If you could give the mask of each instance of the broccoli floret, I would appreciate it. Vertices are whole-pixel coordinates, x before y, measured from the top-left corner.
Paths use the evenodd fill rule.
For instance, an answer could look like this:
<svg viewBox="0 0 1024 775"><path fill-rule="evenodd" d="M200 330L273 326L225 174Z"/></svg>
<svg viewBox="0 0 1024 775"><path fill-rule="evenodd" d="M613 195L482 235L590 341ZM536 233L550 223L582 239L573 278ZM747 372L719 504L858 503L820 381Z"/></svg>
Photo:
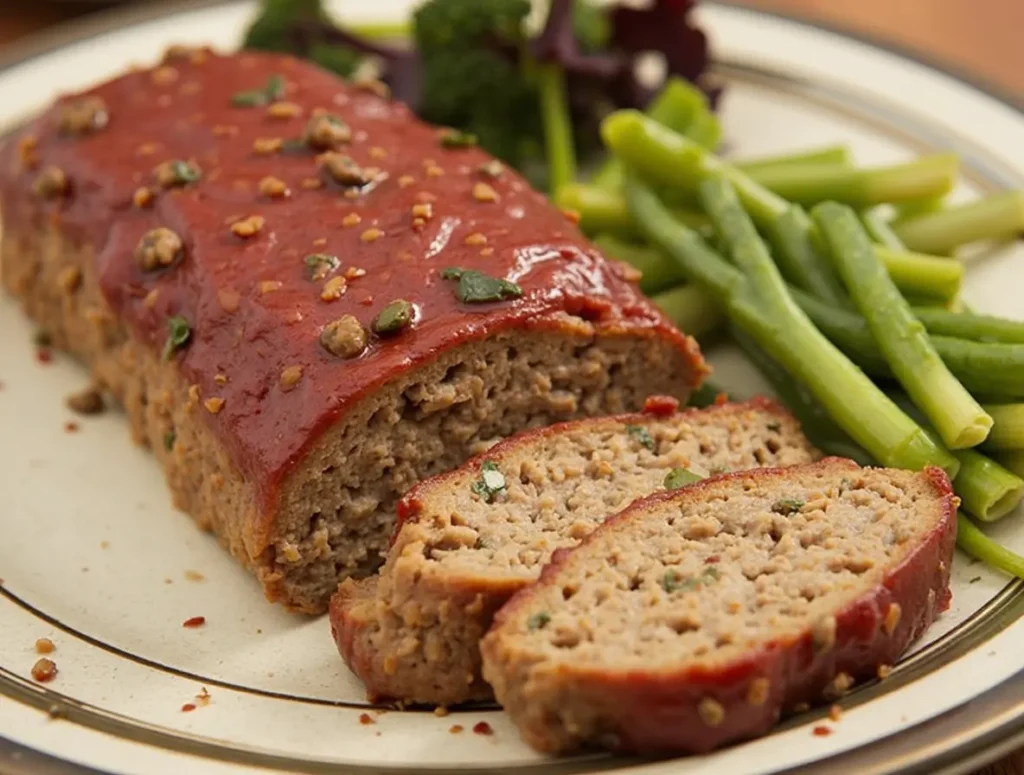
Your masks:
<svg viewBox="0 0 1024 775"><path fill-rule="evenodd" d="M521 53L526 48L527 38L524 23L530 9L530 0L429 0L415 12L413 21L414 39L422 66L422 99L417 111L428 121L459 128L477 135L482 146L514 166L519 166L530 153L529 140L541 137L541 131L536 88L522 64Z"/></svg>
<svg viewBox="0 0 1024 775"><path fill-rule="evenodd" d="M247 30L243 43L244 48L278 52L295 53L300 46L299 36L305 25L334 25L334 21L322 6L321 0L264 0L260 13ZM311 44L303 55L323 67L345 77L350 77L364 59L365 53L347 46L317 42Z"/></svg>

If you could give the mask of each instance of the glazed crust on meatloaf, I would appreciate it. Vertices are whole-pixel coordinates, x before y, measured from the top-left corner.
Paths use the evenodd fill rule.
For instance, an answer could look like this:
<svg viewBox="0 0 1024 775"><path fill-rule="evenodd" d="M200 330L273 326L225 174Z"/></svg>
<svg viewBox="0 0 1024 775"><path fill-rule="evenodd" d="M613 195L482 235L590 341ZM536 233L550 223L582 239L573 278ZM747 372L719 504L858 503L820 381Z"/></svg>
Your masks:
<svg viewBox="0 0 1024 775"><path fill-rule="evenodd" d="M462 463L480 443L529 427L574 417L637 409L652 391L685 398L706 370L697 348L642 297L625 268L593 251L566 217L478 148L454 148L402 106L291 57L252 53L230 56L176 48L155 68L137 70L82 94L66 96L3 149L0 159L3 282L60 347L79 357L126 407L136 440L153 448L165 468L175 500L261 579L268 598L305 611L322 612L339 579L373 572L385 552L397 498L419 479ZM498 286L475 296L441 272L454 266L515 283Z"/></svg>
<svg viewBox="0 0 1024 775"><path fill-rule="evenodd" d="M447 705L492 698L490 686L481 678L478 643L498 609L516 592L534 580L554 549L578 542L605 518L633 500L663 487L666 474L678 465L700 472L805 463L817 456L793 418L777 404L763 399L677 413L674 401L651 398L644 414L583 420L533 431L508 439L458 469L417 485L399 504L400 526L380 576L357 582L345 581L331 603L332 631L345 661L366 685L370 696L417 704ZM507 487L490 499L478 487L482 468L488 465L501 472Z"/></svg>
<svg viewBox="0 0 1024 775"><path fill-rule="evenodd" d="M801 704L835 700L855 683L883 673L950 603L949 576L955 544L957 502L947 476L937 467L918 473L888 469L862 469L852 462L835 458L786 470L765 469L712 478L676 492L652 495L611 518L577 548L557 552L537 583L505 605L481 644L484 675L527 742L543 752L562 753L589 746L642 754L696 753L767 732L783 713Z"/></svg>

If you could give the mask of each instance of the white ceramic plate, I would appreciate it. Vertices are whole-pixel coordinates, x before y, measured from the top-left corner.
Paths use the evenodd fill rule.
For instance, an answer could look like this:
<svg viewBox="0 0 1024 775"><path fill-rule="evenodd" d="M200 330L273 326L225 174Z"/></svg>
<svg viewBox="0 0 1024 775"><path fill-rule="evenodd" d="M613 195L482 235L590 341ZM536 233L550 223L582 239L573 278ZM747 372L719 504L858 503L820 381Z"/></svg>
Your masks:
<svg viewBox="0 0 1024 775"><path fill-rule="evenodd" d="M35 362L31 328L9 298L0 300L0 681L0 771L81 772L75 764L118 773L350 772L408 770L570 772L634 768L645 773L896 772L961 771L1024 743L1024 587L959 555L954 568L954 605L886 682L852 693L837 724L814 712L791 720L766 738L702 757L653 764L599 757L553 762L524 747L499 711L465 710L440 719L429 713L380 712L364 703L361 687L339 660L324 620L298 618L266 604L256 583L183 515L172 510L158 466L128 440L125 421L115 412L90 420L68 415L62 397L85 384L84 372L64 358L46 366ZM846 142L862 163L886 163L929 150L953 149L963 154L967 181L960 195L1024 184L1024 115L976 88L896 54L821 29L740 9L709 4L700 10L729 83L723 114L730 151L740 156ZM232 48L253 8L248 2L137 11L95 22L0 71L0 128L9 128L43 106L59 91L83 87L155 56L170 42L202 42ZM1019 317L1023 313L1024 251L1019 244L974 257L966 298L979 310ZM744 394L761 387L750 368L728 351L712 354L722 382ZM406 0L337 3L348 19L395 19L408 10ZM59 676L45 687L28 678L40 636L54 640ZM1024 513L1006 518L992 534L1024 552ZM201 629L182 629L182 621L200 614L207 620ZM473 734L472 727L485 720L495 734ZM82 426L75 434L65 432L69 420ZM209 704L193 699L205 686ZM823 723L832 734L812 734ZM182 713L185 702L201 706Z"/></svg>

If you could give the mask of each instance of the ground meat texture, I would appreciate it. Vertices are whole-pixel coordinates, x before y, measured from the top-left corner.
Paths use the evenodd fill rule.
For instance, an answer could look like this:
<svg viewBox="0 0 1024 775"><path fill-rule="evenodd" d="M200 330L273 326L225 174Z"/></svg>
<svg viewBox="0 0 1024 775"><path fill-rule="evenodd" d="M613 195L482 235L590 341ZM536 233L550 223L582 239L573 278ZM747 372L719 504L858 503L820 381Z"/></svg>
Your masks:
<svg viewBox="0 0 1024 775"><path fill-rule="evenodd" d="M491 689L481 678L478 644L495 612L512 594L534 580L555 549L576 544L605 519L635 499L662 488L674 467L686 467L697 473L809 462L815 454L793 418L778 406L764 400L675 413L673 402L649 400L650 411L640 415L580 421L520 435L492 448L458 470L421 484L399 503L401 526L380 576L359 583L345 582L332 602L332 628L341 653L372 695L417 703L446 705L491 698Z"/></svg>
<svg viewBox="0 0 1024 775"><path fill-rule="evenodd" d="M956 539L956 501L947 476L937 468L918 473L886 469L862 469L850 461L832 458L810 465L718 476L672 493L657 494L636 503L608 521L578 547L557 553L537 584L519 593L499 614L482 643L483 674L527 743L544 752L563 753L591 746L644 754L696 753L767 732L784 712L835 699L858 681L874 678L881 665L892 664L950 603L949 572ZM783 516L777 506L784 500L802 504ZM894 607L902 613L897 622L889 619ZM819 629L833 633L823 640L815 634Z"/></svg>
<svg viewBox="0 0 1024 775"><path fill-rule="evenodd" d="M479 203L472 192L490 158L478 148L442 149L436 130L421 123L405 108L293 58L255 52L223 57L208 53L174 62L176 76L142 68L78 96L69 96L0 150L3 284L62 347L87 364L100 387L125 406L135 440L152 447L166 471L175 500L260 578L268 598L309 612L322 612L339 580L375 571L385 554L397 500L414 482L463 462L479 442L563 419L639 409L648 393L663 392L684 399L706 371L694 342L677 331L563 217L511 170L489 180L501 202ZM466 308L439 274L451 265L509 278L523 290L522 297ZM347 166L329 162L345 180L310 188L325 160L303 140L307 122L328 108L352 135L319 121L311 141L330 142L361 171L357 188ZM320 342L325 326L350 315L366 334L366 348L357 354L358 334L344 339L337 355ZM379 335L370 330L375 317L394 300L406 300L415 312L404 326ZM315 282L304 260L313 253L341 257ZM285 183L292 195L269 200L259 189L268 175ZM344 278L347 292L325 303L320 292L333 277ZM429 199L432 219L414 229L410 208ZM175 181L169 189L156 184L153 170L168 161ZM267 103L284 100L299 107L272 118ZM487 235L489 255L464 240L471 232ZM232 100L237 94L271 89L266 100ZM52 168L59 170L39 184L40 197L31 193L37 177ZM149 186L144 206L135 206L139 186ZM428 173L443 158L444 176ZM343 225L356 214L361 228ZM220 411L203 408L214 397Z"/></svg>

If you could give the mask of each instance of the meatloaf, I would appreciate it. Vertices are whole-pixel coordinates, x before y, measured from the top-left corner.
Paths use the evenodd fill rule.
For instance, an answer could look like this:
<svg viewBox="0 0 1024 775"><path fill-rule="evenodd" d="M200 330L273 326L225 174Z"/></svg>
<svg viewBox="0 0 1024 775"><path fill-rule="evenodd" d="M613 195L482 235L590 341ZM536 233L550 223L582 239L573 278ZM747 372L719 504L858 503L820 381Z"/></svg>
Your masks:
<svg viewBox="0 0 1024 775"><path fill-rule="evenodd" d="M577 543L607 517L635 499L662 488L677 466L703 473L809 462L815 454L794 419L776 404L763 400L676 413L673 402L653 398L643 414L577 421L510 438L455 471L420 484L399 503L400 528L379 577L343 584L331 604L332 632L348 665L365 683L372 697L397 699L409 703L446 705L491 698L491 690L481 677L478 643L496 612L514 593L535 580L554 549Z"/></svg>
<svg viewBox="0 0 1024 775"><path fill-rule="evenodd" d="M536 584L522 592L501 610L481 645L484 675L527 742L541 751L560 753L591 746L644 754L702 753L728 742L765 733L782 714L799 704L831 700L892 664L950 603L949 572L954 549L956 501L945 473L935 468L920 472L860 468L850 461L832 458L811 465L722 476L639 501L608 521L577 548L556 553Z"/></svg>
<svg viewBox="0 0 1024 775"><path fill-rule="evenodd" d="M175 46L154 68L138 69L82 94L66 96L5 146L0 157L0 209L3 215L2 282L58 346L78 357L126 409L136 441L152 448L165 470L175 501L259 577L268 598L308 612L322 612L340 579L374 572L387 548L397 498L417 481L463 462L480 442L567 418L640 409L646 396L657 391L684 399L706 371L698 349L643 298L624 266L606 260L586 243L569 218L462 134L427 127L373 82L348 84L306 62L279 55L249 53L227 56Z"/></svg>

